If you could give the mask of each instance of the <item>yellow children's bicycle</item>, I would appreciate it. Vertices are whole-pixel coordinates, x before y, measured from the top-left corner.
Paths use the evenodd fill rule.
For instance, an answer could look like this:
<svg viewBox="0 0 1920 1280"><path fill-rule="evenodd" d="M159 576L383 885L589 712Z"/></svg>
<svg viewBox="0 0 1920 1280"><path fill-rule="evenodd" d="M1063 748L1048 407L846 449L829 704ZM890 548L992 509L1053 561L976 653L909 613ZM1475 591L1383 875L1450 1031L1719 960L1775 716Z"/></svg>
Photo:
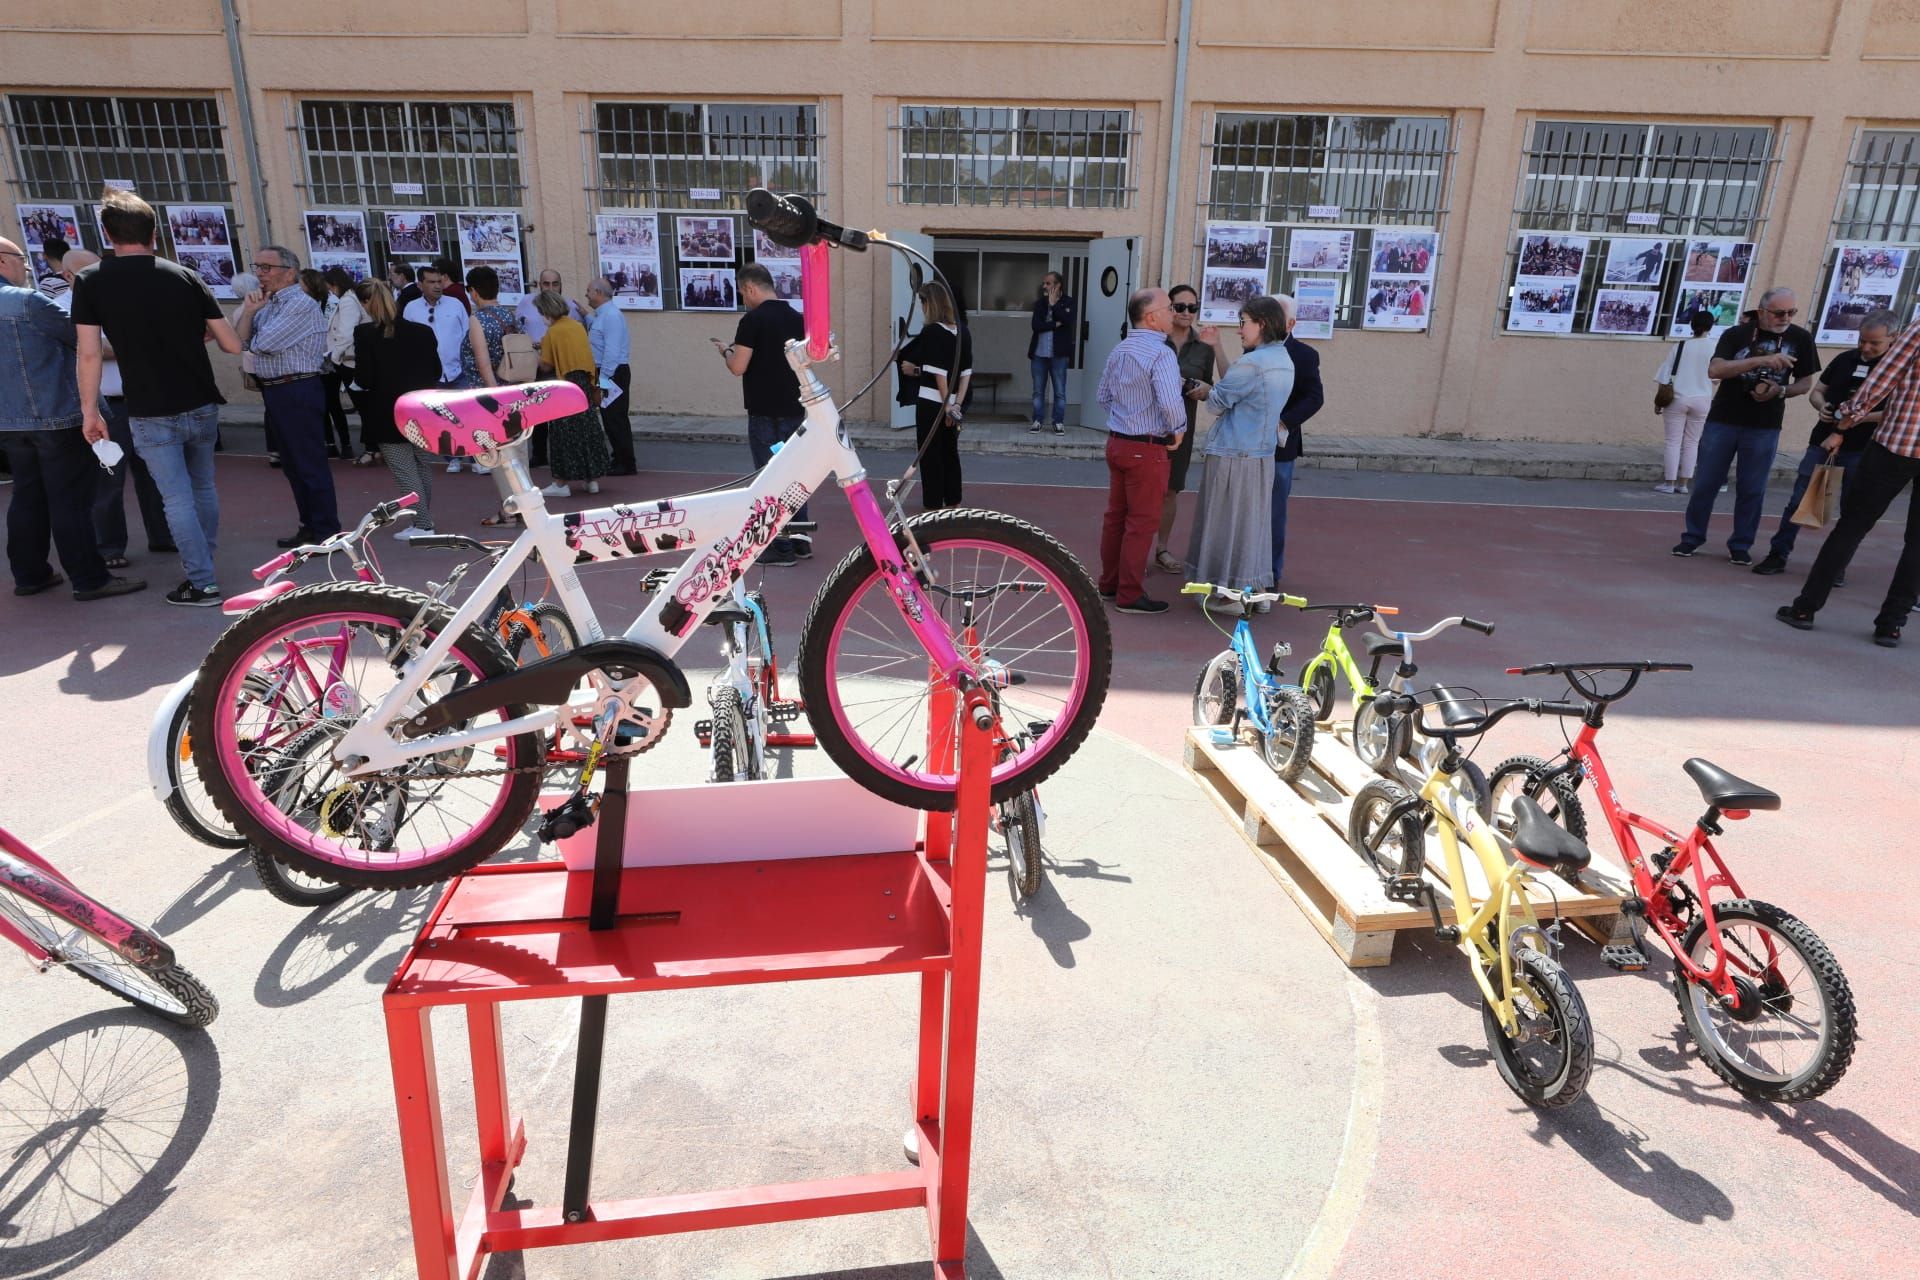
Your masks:
<svg viewBox="0 0 1920 1280"><path fill-rule="evenodd" d="M1349 841L1383 880L1390 900L1425 904L1432 913L1437 937L1460 946L1484 998L1483 1022L1496 1065L1507 1084L1530 1106L1561 1107L1581 1097L1593 1067L1593 1035L1589 1016L1578 991L1554 957L1558 949L1557 919L1542 928L1529 899L1532 868L1574 877L1590 863L1592 853L1523 794L1512 801L1511 862L1465 782L1459 739L1477 737L1512 712L1580 716L1584 707L1532 699L1475 708L1441 685L1418 699L1407 693L1384 690L1375 696L1382 714L1414 718L1422 712L1438 712L1441 723L1417 722L1419 731L1444 747L1417 796L1387 778L1370 779L1353 798L1348 827ZM1424 878L1427 826L1436 828L1457 924L1444 923L1434 891ZM1462 837L1480 863L1489 893L1476 903L1460 852Z"/></svg>

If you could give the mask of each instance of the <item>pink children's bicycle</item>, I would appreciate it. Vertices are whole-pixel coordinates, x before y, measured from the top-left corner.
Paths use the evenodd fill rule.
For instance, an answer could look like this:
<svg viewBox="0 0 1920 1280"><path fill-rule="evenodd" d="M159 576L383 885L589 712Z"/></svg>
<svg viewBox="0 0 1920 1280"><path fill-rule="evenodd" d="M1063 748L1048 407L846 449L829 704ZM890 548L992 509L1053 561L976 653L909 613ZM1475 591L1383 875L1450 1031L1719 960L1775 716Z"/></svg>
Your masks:
<svg viewBox="0 0 1920 1280"><path fill-rule="evenodd" d="M747 197L748 220L778 242L801 248L806 337L785 350L802 388L804 424L743 487L554 515L527 473L527 444L532 426L586 410L585 394L571 383L409 394L396 407L396 423L408 440L438 453L480 458L524 530L457 608L390 584L314 584L264 603L228 628L203 663L190 715L193 756L214 805L256 848L312 873L367 887L399 887L441 880L500 851L524 825L551 768L545 744L552 730L586 717L585 748L557 768L576 772L570 798L541 822L544 837L594 820L588 783L607 753L634 754L655 745L692 694L674 657L814 492L833 476L849 499L862 541L827 574L802 628L798 680L819 744L845 773L891 801L933 811L953 807L958 766L927 757L927 743L958 727L929 724L936 689L997 685L1005 723L1045 728L1007 742L992 776L996 803L1029 791L1065 763L1091 730L1109 687L1112 637L1093 581L1079 561L1047 532L1003 514L957 508L906 519L899 483L887 485L884 509L813 365L833 358L828 248L905 247L820 220L808 202L756 190ZM238 714L249 682L317 639L337 652L319 717L339 733L324 749L330 784L301 822L284 813L247 762L247 725ZM483 624L489 602L531 558L540 560L581 643L571 651L517 667ZM684 556L623 635L606 634L574 566L667 554ZM971 620L978 648L961 643L965 608L988 598Z"/></svg>
<svg viewBox="0 0 1920 1280"><path fill-rule="evenodd" d="M40 972L61 966L127 1001L187 1027L205 1027L216 1019L219 1003L205 985L177 963L171 947L154 932L132 922L87 895L43 857L0 828L0 937L21 949Z"/></svg>

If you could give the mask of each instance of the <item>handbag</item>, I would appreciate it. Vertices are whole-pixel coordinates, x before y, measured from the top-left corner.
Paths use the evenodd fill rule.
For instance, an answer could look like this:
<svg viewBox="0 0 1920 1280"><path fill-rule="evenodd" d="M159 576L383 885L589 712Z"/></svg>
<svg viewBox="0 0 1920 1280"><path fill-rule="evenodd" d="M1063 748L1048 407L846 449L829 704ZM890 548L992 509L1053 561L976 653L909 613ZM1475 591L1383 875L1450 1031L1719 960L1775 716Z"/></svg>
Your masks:
<svg viewBox="0 0 1920 1280"><path fill-rule="evenodd" d="M502 336L502 352L501 367L496 373L499 381L506 384L526 383L536 380L538 368L538 355L530 337L520 333L507 333Z"/></svg>
<svg viewBox="0 0 1920 1280"><path fill-rule="evenodd" d="M1678 365L1684 350L1684 343L1677 343L1672 364L1668 371L1667 380L1657 384L1654 396L1654 413L1660 414L1671 405L1676 396L1672 379L1677 377Z"/></svg>
<svg viewBox="0 0 1920 1280"><path fill-rule="evenodd" d="M1815 529L1824 528L1834 517L1846 469L1837 463L1827 462L1815 465L1803 498L1790 517L1792 524Z"/></svg>

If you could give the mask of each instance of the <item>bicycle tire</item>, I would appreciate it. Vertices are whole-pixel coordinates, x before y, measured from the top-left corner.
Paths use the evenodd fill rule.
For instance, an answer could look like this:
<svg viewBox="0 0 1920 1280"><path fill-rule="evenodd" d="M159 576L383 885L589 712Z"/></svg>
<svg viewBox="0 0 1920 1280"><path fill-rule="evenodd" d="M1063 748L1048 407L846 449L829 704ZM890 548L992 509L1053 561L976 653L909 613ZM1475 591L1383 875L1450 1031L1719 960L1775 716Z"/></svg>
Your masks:
<svg viewBox="0 0 1920 1280"><path fill-rule="evenodd" d="M1676 962L1672 984L1683 1022L1709 1068L1743 1096L1760 1102L1793 1103L1815 1098L1832 1088L1846 1072L1854 1053L1857 1037L1856 1009L1852 993L1840 966L1825 943L1797 917L1762 900L1734 899L1714 905L1715 919L1721 926L1746 920L1765 929L1794 950L1826 1007L1825 1025L1832 1029L1821 1048L1805 1066L1779 1079L1739 1067L1721 1047L1724 1038L1708 1020L1714 1000L1711 989L1690 980L1686 970ZM1682 939L1682 950L1705 967L1713 963L1710 944L1702 955L1706 920L1698 916ZM1790 991L1769 993L1763 987L1756 992L1764 1005L1786 997L1788 1011L1795 1003Z"/></svg>
<svg viewBox="0 0 1920 1280"><path fill-rule="evenodd" d="M1414 799L1413 795L1397 782L1386 779L1370 779L1354 796L1348 818L1348 842L1369 867L1383 880L1400 875L1421 875L1425 864L1425 823L1422 809L1417 808L1402 814L1388 830L1382 820L1393 809Z"/></svg>
<svg viewBox="0 0 1920 1280"><path fill-rule="evenodd" d="M1521 1046L1507 1036L1490 1004L1481 1000L1483 1023L1492 1055L1501 1077L1519 1098L1533 1106L1552 1110L1568 1105L1583 1095L1593 1070L1593 1033L1591 1019L1576 987L1559 964L1529 947L1514 947L1511 960L1515 976L1524 978L1528 1000L1550 1024L1549 1034L1561 1045L1557 1061L1550 1070L1538 1071L1521 1059ZM1497 991L1501 983L1497 968L1489 975Z"/></svg>
<svg viewBox="0 0 1920 1280"><path fill-rule="evenodd" d="M498 798L488 802L479 819L456 831L442 818L445 842L414 855L391 858L383 866L322 845L276 810L248 769L233 777L220 745L216 698L194 701L190 721L195 761L215 803L255 849L305 872L358 888L397 889L439 882L484 860L506 846L532 812L541 780L536 773L505 774ZM238 679L236 668L298 628L338 620L344 625L389 624L396 634L424 610L423 645L451 616L451 611L415 592L387 584L324 583L298 589L247 613L226 630L201 666L200 686L217 692ZM450 653L459 669L483 679L511 671L515 664L494 636L476 624L456 641ZM536 764L543 758L541 742L532 733L519 733L503 740L509 769ZM496 710L502 720L527 714L532 709L514 704ZM391 852L391 843L384 849L363 844L361 852ZM350 816L356 824L366 809L357 807ZM389 791L411 785L412 780L387 786ZM432 775L422 773L418 781L429 783Z"/></svg>
<svg viewBox="0 0 1920 1280"><path fill-rule="evenodd" d="M1034 792L1023 792L1002 806L1002 834L1007 848L1009 886L1016 903L1027 902L1039 891L1044 875L1044 855L1040 817Z"/></svg>
<svg viewBox="0 0 1920 1280"><path fill-rule="evenodd" d="M338 740L339 731L331 725L314 725L296 735L264 773L261 787L282 812L291 816L321 789L303 786L310 776L301 769L316 749ZM350 895L352 888L337 881L303 872L260 850L249 847L250 861L263 888L272 896L286 904L302 907L329 905Z"/></svg>
<svg viewBox="0 0 1920 1280"><path fill-rule="evenodd" d="M1260 734L1262 758L1281 780L1291 783L1302 776L1310 763L1316 726L1306 694L1294 688L1267 686L1262 690L1267 718L1274 731Z"/></svg>
<svg viewBox="0 0 1920 1280"><path fill-rule="evenodd" d="M1332 721L1336 694L1335 678L1331 665L1325 661L1312 666L1303 684L1317 722Z"/></svg>
<svg viewBox="0 0 1920 1280"><path fill-rule="evenodd" d="M32 939L57 964L124 1001L177 1024L201 1029L218 1017L218 1000L204 984L176 962L137 963L121 956L108 941L97 934L90 922L56 911L35 900L17 894L0 881L0 911L14 928ZM69 927L55 930L46 920L57 920Z"/></svg>
<svg viewBox="0 0 1920 1280"><path fill-rule="evenodd" d="M1035 526L1000 513L956 507L915 517L908 522L930 565L949 583L965 571L959 558L964 554L976 573L990 571L985 562L989 552L1020 563L1027 582L1037 576L1044 589L1025 598L1049 598L1065 613L1063 633L1074 645L1065 676L1039 672L1040 663L1007 663L1029 682L1001 691L1007 701L1048 696L1035 690L1066 687L1051 718L1029 715L1024 704L1014 714L1041 727L1028 745L1003 757L995 767L990 797L997 803L1034 788L1066 763L1089 735L1109 690L1112 661L1111 631L1091 575L1062 543ZM912 771L928 748L928 732L912 743L914 721L902 734L904 760L882 759L883 747L859 739L833 668L843 636L857 636L865 590L879 588L871 625L903 626L870 550L864 544L845 556L821 585L802 629L798 667L801 691L818 744L844 773L878 796L928 812L953 810L958 768ZM918 691L905 697L922 701L932 687L921 645L907 632L908 647L896 645L907 671L894 678ZM1015 655L995 653L990 620L981 629L989 658L1025 660L1038 650Z"/></svg>
<svg viewBox="0 0 1920 1280"><path fill-rule="evenodd" d="M1380 716L1372 695L1358 698L1352 720L1352 740L1355 754L1376 773L1389 778L1394 776L1396 761L1407 752L1409 735L1407 721L1399 715Z"/></svg>
<svg viewBox="0 0 1920 1280"><path fill-rule="evenodd" d="M578 634L570 617L562 606L552 601L546 601L535 605L527 612L536 624L547 647L548 656L568 652L579 646Z"/></svg>
<svg viewBox="0 0 1920 1280"><path fill-rule="evenodd" d="M755 759L743 705L737 690L730 686L722 686L714 692L712 700L711 758L712 770L709 781L721 783L758 780L761 772Z"/></svg>
<svg viewBox="0 0 1920 1280"><path fill-rule="evenodd" d="M1239 696L1239 666L1237 654L1227 649L1209 660L1198 676L1193 697L1193 724L1200 727L1218 727L1231 723L1238 708Z"/></svg>
<svg viewBox="0 0 1920 1280"><path fill-rule="evenodd" d="M230 827L205 794L191 757L188 718L192 698L190 693L175 709L168 729L166 765L169 791L163 806L178 827L196 841L214 848L233 849L245 847L246 839ZM268 687L265 679L255 679L250 681L257 695Z"/></svg>
<svg viewBox="0 0 1920 1280"><path fill-rule="evenodd" d="M1549 785L1541 785L1538 780L1550 769L1549 762L1537 756L1524 754L1510 757L1500 762L1488 778L1489 809L1486 815L1499 834L1510 839L1512 834L1511 800L1514 795L1524 795L1540 804L1546 815L1578 839L1585 841L1588 827L1583 805L1577 796L1577 784L1565 775L1556 776Z"/></svg>

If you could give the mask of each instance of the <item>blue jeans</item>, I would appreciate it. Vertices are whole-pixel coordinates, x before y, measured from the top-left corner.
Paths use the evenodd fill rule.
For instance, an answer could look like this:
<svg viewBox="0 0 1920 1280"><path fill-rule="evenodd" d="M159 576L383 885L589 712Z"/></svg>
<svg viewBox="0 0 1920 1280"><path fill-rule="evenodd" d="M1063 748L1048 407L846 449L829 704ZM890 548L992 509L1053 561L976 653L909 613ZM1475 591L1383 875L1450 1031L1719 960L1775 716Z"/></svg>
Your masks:
<svg viewBox="0 0 1920 1280"><path fill-rule="evenodd" d="M804 422L804 416L781 417L748 415L748 441L754 466L758 469L764 468L775 452L774 446L785 442ZM793 522L809 522L808 504L804 504L791 518ZM774 547L790 546L789 540L784 535L774 540Z"/></svg>
<svg viewBox="0 0 1920 1280"><path fill-rule="evenodd" d="M317 540L341 531L335 492L326 454L326 429L322 380L318 375L261 387L263 401L275 424L284 474L294 497L301 529Z"/></svg>
<svg viewBox="0 0 1920 1280"><path fill-rule="evenodd" d="M1051 380L1053 390L1052 423L1058 426L1064 424L1066 383L1069 360L1067 356L1033 357L1030 362L1033 389L1032 418L1036 423L1046 421L1045 403L1047 383Z"/></svg>
<svg viewBox="0 0 1920 1280"><path fill-rule="evenodd" d="M213 557L217 543L219 507L215 485L214 446L218 423L218 406L210 404L182 414L160 417L130 417L129 428L136 450L160 491L170 533L180 556L188 583L206 590L218 586Z"/></svg>
<svg viewBox="0 0 1920 1280"><path fill-rule="evenodd" d="M1856 465L1861 455L1859 451L1837 451L1831 454L1822 446L1809 446L1801 460L1793 488L1781 515L1778 529L1770 543L1770 553L1785 559L1791 555L1802 527L1792 522L1791 517L1805 495L1815 467L1822 462L1831 461L1843 467L1842 496L1852 486Z"/></svg>
<svg viewBox="0 0 1920 1280"><path fill-rule="evenodd" d="M1282 579L1288 504L1296 460L1276 461L1271 498L1271 531L1273 576L1276 588Z"/></svg>
<svg viewBox="0 0 1920 1280"><path fill-rule="evenodd" d="M1769 473L1777 451L1779 431L1767 428L1735 426L1710 419L1705 424L1700 442L1691 498L1686 510L1683 544L1696 548L1706 541L1707 529L1719 489L1725 483L1737 457L1733 530L1726 544L1730 553L1749 552L1759 531Z"/></svg>

